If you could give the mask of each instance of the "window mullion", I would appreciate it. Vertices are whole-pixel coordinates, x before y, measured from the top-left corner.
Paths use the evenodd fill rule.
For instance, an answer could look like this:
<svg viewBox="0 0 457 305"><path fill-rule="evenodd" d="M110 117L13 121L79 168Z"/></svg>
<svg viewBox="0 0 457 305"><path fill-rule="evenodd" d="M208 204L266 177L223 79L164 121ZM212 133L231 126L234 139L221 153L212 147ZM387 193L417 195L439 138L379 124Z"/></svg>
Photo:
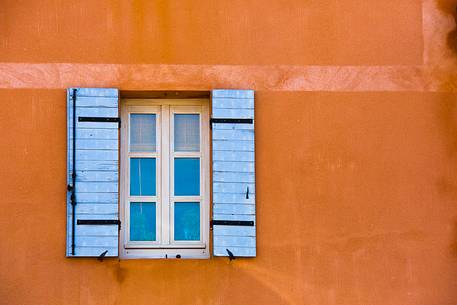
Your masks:
<svg viewBox="0 0 457 305"><path fill-rule="evenodd" d="M162 240L162 244L170 244L170 118L169 105L163 105L162 108L161 137L161 151L160 153L162 157L161 159L162 169L162 186L161 207L162 205L161 222L162 226L161 228Z"/></svg>

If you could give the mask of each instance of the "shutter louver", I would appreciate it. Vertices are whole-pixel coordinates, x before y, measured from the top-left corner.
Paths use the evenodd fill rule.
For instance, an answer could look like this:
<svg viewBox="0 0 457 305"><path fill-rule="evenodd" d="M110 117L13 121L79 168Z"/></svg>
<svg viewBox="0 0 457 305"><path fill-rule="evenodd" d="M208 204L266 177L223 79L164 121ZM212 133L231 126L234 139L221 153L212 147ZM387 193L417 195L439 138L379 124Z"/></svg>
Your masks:
<svg viewBox="0 0 457 305"><path fill-rule="evenodd" d="M256 257L255 182L255 156L254 133L254 90L212 90L212 137L213 205L213 256Z"/></svg>
<svg viewBox="0 0 457 305"><path fill-rule="evenodd" d="M119 149L118 94L118 89L88 88L69 88L67 92L67 180L68 187L67 198L67 234L66 253L67 257L118 257L118 250L119 221L118 214ZM73 156L75 156L75 177L73 182ZM73 212L71 196L74 191L75 204ZM74 123L76 127L73 134ZM72 93L76 93L75 99ZM76 101L74 109L73 101ZM72 117L75 111L76 117ZM76 135L74 140L72 134Z"/></svg>

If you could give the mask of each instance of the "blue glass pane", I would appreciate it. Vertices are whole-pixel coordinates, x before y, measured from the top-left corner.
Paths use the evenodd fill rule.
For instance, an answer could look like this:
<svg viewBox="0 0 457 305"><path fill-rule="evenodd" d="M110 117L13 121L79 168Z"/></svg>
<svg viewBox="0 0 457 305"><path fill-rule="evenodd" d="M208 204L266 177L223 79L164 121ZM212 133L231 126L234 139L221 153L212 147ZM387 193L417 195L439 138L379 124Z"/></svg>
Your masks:
<svg viewBox="0 0 457 305"><path fill-rule="evenodd" d="M179 196L185 196L200 195L200 158L175 158L174 163L174 195Z"/></svg>
<svg viewBox="0 0 457 305"><path fill-rule="evenodd" d="M200 215L199 202L175 202L174 207L174 240L200 240Z"/></svg>
<svg viewBox="0 0 457 305"><path fill-rule="evenodd" d="M156 204L153 202L130 202L130 241L156 241Z"/></svg>
<svg viewBox="0 0 457 305"><path fill-rule="evenodd" d="M156 196L156 158L130 158L130 196Z"/></svg>

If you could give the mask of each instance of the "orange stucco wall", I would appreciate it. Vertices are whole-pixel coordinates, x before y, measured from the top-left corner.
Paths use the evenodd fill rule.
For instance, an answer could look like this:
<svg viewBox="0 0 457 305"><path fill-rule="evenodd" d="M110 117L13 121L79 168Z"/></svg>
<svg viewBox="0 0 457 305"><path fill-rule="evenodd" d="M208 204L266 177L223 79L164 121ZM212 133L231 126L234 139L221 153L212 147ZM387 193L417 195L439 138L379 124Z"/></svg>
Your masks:
<svg viewBox="0 0 457 305"><path fill-rule="evenodd" d="M452 13L457 1L413 0L377 1L111 1L2 1L0 8L0 271L0 304L83 304L197 304L436 305L457 304L457 125L456 62L452 39L456 29ZM164 90L243 87L256 89L257 234L258 256L254 259L163 260L65 259L66 113L66 86L115 86L121 89Z"/></svg>

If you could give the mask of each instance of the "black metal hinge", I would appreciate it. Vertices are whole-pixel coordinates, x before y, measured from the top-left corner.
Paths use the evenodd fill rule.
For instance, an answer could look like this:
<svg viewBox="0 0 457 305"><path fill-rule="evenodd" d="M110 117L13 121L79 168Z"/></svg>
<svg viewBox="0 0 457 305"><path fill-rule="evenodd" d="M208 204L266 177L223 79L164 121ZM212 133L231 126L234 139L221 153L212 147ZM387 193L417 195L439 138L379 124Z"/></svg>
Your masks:
<svg viewBox="0 0 457 305"><path fill-rule="evenodd" d="M78 117L78 121L81 122L103 122L110 123L117 122L119 125L119 129L121 125L121 119L117 117Z"/></svg>
<svg viewBox="0 0 457 305"><path fill-rule="evenodd" d="M253 123L253 119L251 118L211 118L210 120L211 124L216 123L224 123L241 124L251 124Z"/></svg>
<svg viewBox="0 0 457 305"><path fill-rule="evenodd" d="M78 219L77 221L77 225L118 225L120 231L121 226L121 222L120 220L102 219Z"/></svg>
<svg viewBox="0 0 457 305"><path fill-rule="evenodd" d="M212 220L210 224L212 228L215 225L236 226L254 226L254 221L249 221L231 220Z"/></svg>

